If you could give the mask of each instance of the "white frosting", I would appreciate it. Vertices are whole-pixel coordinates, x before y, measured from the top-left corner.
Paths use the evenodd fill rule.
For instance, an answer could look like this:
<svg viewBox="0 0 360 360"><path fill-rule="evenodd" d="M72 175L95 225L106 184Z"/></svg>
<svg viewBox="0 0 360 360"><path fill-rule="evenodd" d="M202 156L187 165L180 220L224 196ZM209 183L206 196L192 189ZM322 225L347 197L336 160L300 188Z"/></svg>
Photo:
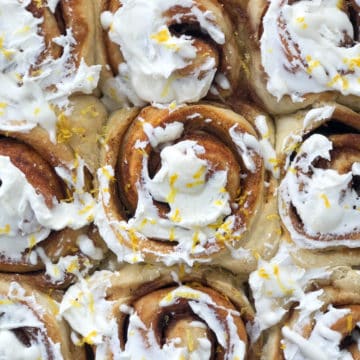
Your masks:
<svg viewBox="0 0 360 360"><path fill-rule="evenodd" d="M88 279L76 284L69 288L64 297L60 309L60 313L69 323L73 329L83 337L82 341L91 344L96 344L96 359L102 359L108 350L112 353L115 359L140 359L147 358L166 359L173 358L177 359L204 360L209 358L211 353L211 345L208 339L204 338L194 339L192 346L179 346L177 339L167 341L162 347L157 343L153 328L147 328L138 315L130 306L124 303L119 306L120 311L129 316L127 335L127 341L124 350L121 350L116 320L113 315L114 302L106 300L106 289L110 285L109 278L112 274L106 270L96 273ZM187 299L191 308L206 324L214 333L219 343L225 348L228 353L227 359L244 359L246 347L243 341L239 338L233 317L241 316L238 312L218 305L205 293L182 285L169 292L158 304L163 307L174 304L180 299ZM221 322L216 314L218 310L227 312L226 322ZM195 321L189 326L204 327L203 322Z"/></svg>
<svg viewBox="0 0 360 360"><path fill-rule="evenodd" d="M182 141L174 145L166 146L161 152L161 167L152 180L149 176L147 163L144 158L144 163L142 176L143 184L138 184L138 191L139 197L137 209L133 218L129 220L129 226L138 230L147 237L167 240L170 239L179 242L179 249L184 248L188 252L197 252L194 236L198 238L201 252L210 235L214 236L214 231L211 232L208 226L221 220L231 212L229 204L229 194L224 190L227 180L227 171L216 171L210 177L209 172L211 168L207 161L201 159L197 156L204 153L205 149L193 141ZM164 218L160 218L157 207L153 204L153 200L169 203L170 210ZM173 231L173 236L168 235ZM141 225L146 222L145 226Z"/></svg>
<svg viewBox="0 0 360 360"><path fill-rule="evenodd" d="M320 122L323 120L329 119L332 117L333 113L335 110L335 106L328 105L321 107L312 109L306 113L306 114L303 121L303 129L312 128L316 127L316 123Z"/></svg>
<svg viewBox="0 0 360 360"><path fill-rule="evenodd" d="M115 349L120 349L120 345L117 334L118 334L116 319L113 317L112 310L113 302L106 300L106 291L110 284L110 279L112 272L104 271L95 272L92 276L87 279L82 279L68 289L64 296L60 306L60 314L70 325L75 331L83 337L83 340L79 340L79 344L83 343L96 344L98 359L106 358L105 356L101 357L100 354L106 354L109 347ZM114 351L115 355L118 350Z"/></svg>
<svg viewBox="0 0 360 360"><path fill-rule="evenodd" d="M1 181L0 192L0 205L2 210L0 214L0 227L2 231L0 245L0 252L9 256L16 254L19 256L22 251L29 247L32 238L35 246L39 242L47 238L52 228L48 228L40 223L45 220L43 214L50 211L46 205L43 196L36 193L36 191L28 181L25 176L18 168L13 165L8 157L0 156L0 177Z"/></svg>
<svg viewBox="0 0 360 360"><path fill-rule="evenodd" d="M14 166L8 156L0 156L0 178L1 182L0 191L0 205L2 210L0 214L0 254L15 261L21 259L22 253L25 249L31 249L37 244L46 239L52 230L59 230L69 227L74 229L78 229L88 224L93 216L94 206L94 199L90 194L83 191L84 185L84 163L79 163L77 170L77 176L73 178L70 172L64 168L56 168L62 177L71 187L75 188L74 198L72 202L59 202L54 196L52 208L50 208L46 205L44 197L36 192L35 188L28 182L24 174L15 166ZM37 259L32 259L35 263Z"/></svg>
<svg viewBox="0 0 360 360"><path fill-rule="evenodd" d="M356 42L347 47L343 45L346 35L353 40L354 34L353 27L348 16L341 9L337 0L315 0L311 1L305 0L295 2L290 5L288 1L276 0L271 0L267 11L263 19L263 33L261 39L261 60L268 77L267 87L268 91L280 100L285 95L290 95L293 101L302 101L302 96L308 93L317 93L332 90L338 91L345 95L351 94L360 95L360 84L358 80L360 75L359 59L360 53L360 44ZM286 47L282 44L281 38L289 42ZM287 59L286 52L290 53L291 59Z"/></svg>
<svg viewBox="0 0 360 360"><path fill-rule="evenodd" d="M336 170L317 168L312 162L319 157L330 161L332 144L324 135L315 134L305 140L291 166L297 169L288 171L279 188L279 209L281 217L293 240L302 247L313 248L322 248L330 246L341 246L356 247L360 246L360 240L350 240L346 236L352 232L360 232L359 196L351 185L353 177L358 174L359 163L354 163L350 171L340 175ZM303 224L305 235L295 229L288 214L288 206L292 202ZM327 241L311 240L306 236L319 236ZM344 235L346 239L336 240L332 239L338 235Z"/></svg>
<svg viewBox="0 0 360 360"><path fill-rule="evenodd" d="M254 154L262 154L262 149L260 144L256 137L246 132L237 131L237 125L235 125L228 131L233 141L237 148L238 152L241 156L246 168L250 171L254 173L256 170L256 165L253 158Z"/></svg>
<svg viewBox="0 0 360 360"><path fill-rule="evenodd" d="M143 129L148 138L149 141L152 147L156 148L160 144L167 143L175 140L179 138L182 134L184 130L184 126L183 123L177 122L173 122L169 124L166 124L164 128L159 126L154 128L152 125L146 122L143 122Z"/></svg>
<svg viewBox="0 0 360 360"><path fill-rule="evenodd" d="M285 154L286 158L284 166L284 170L288 169L291 161L291 157L294 152L299 146L299 145L303 140L303 138L308 132L313 130L332 117L336 107L332 105L326 105L320 107L312 108L311 110L307 111L304 117L302 129L298 132L296 134L292 133L285 137L281 146L281 152Z"/></svg>
<svg viewBox="0 0 360 360"><path fill-rule="evenodd" d="M201 360L206 360L210 358L211 354L211 344L209 340L205 338L199 338L195 340L198 346L190 351L188 347L181 347L177 344L178 340L177 338L167 342L162 346L157 343L153 329L148 329L143 323L136 313L132 313L129 319L129 323L128 332L129 336L125 346L125 350L121 355L121 359L127 360L138 359L153 359L166 360L170 358L178 359ZM149 348L148 344L152 344ZM146 332L144 338L144 331Z"/></svg>
<svg viewBox="0 0 360 360"><path fill-rule="evenodd" d="M35 18L26 8L31 0L19 1L3 0L1 6L0 24L0 129L7 131L28 131L39 124L49 132L51 139L55 142L55 125L57 120L54 110L54 106L65 108L70 112L68 96L78 91L89 94L96 87L101 66L87 66L82 58L79 67L75 69L71 52L75 44L75 40L69 28L66 34L52 40L62 47L62 54L58 59L46 58L38 65L36 61L45 48L44 38L40 35L40 25L44 19ZM56 5L56 0L50 3L52 10ZM36 65L36 71L30 72Z"/></svg>
<svg viewBox="0 0 360 360"><path fill-rule="evenodd" d="M237 312L218 305L212 300L210 296L198 290L193 289L187 286L181 286L170 292L160 301L160 305L164 307L174 304L180 299L193 299L188 303L193 312L206 322L208 326L214 333L220 345L227 351L226 358L231 359L238 357L240 359L244 359L246 350L244 342L239 338L234 320L232 315L239 316L241 315ZM228 313L226 319L226 323L222 322L214 311L218 309L224 310ZM228 329L229 334L225 333Z"/></svg>
<svg viewBox="0 0 360 360"><path fill-rule="evenodd" d="M16 283L11 283L9 292L7 296L0 296L0 359L26 360L51 359L59 360L63 358L60 351L60 344L54 344L51 339L47 338L47 332L41 317L43 311L36 302L34 296L25 296L22 288ZM26 345L15 335L14 330L31 328L32 334L29 345Z"/></svg>
<svg viewBox="0 0 360 360"><path fill-rule="evenodd" d="M88 260L81 263L78 255L73 255L61 256L57 262L54 262L53 259L49 258L42 247L39 247L31 253L37 256L42 261L45 266L44 273L45 276L49 277L52 283L62 283L66 279L66 275L73 274L77 279L89 272L91 268L91 264Z"/></svg>
<svg viewBox="0 0 360 360"><path fill-rule="evenodd" d="M96 260L100 260L103 259L104 255L103 250L100 248L95 246L93 241L88 236L84 235L80 235L77 239L77 244L82 253L88 256L92 259Z"/></svg>
<svg viewBox="0 0 360 360"><path fill-rule="evenodd" d="M287 245L282 245L274 258L268 261L259 258L258 269L250 274L249 283L253 294L256 311L255 324L252 329L249 329L253 337L257 338L262 331L278 323L286 313L289 305L295 302L300 303L296 308L301 311L300 319L305 318L315 310L321 307L322 303L317 297L322 294L322 290L305 293L305 287L311 279L318 279L327 278L329 273L323 269L313 269L308 271L294 264L291 258Z"/></svg>
<svg viewBox="0 0 360 360"><path fill-rule="evenodd" d="M341 334L331 329L332 325L345 316L350 313L350 309L336 309L330 305L327 312L316 311L314 315L315 324L308 339L304 338L301 334L302 326L297 321L292 327L292 329L286 326L282 328L284 355L286 360L325 360L329 359L340 360L352 360L353 358L350 352L345 349L340 350L340 343L342 339Z"/></svg>
<svg viewBox="0 0 360 360"><path fill-rule="evenodd" d="M279 178L280 174L280 169L279 169L277 156L274 148L269 139L269 129L266 121L266 117L264 115L260 115L255 118L255 125L257 129L261 135L259 142L261 149L261 154L264 160L265 168L270 171L275 178Z"/></svg>
<svg viewBox="0 0 360 360"><path fill-rule="evenodd" d="M197 101L206 95L216 74L216 65L215 60L210 54L202 65L187 75L182 75L178 72L193 62L197 55L197 50L191 37L186 35L176 36L171 34L165 12L173 7L178 6L186 10L186 14L175 14L173 20L180 24L187 15L195 18L203 33L207 33L217 44L224 44L225 36L211 11L201 11L194 0L154 0L150 1L142 0L122 0L122 6L113 14L109 12L104 12L101 17L103 27L108 30L110 39L120 47L126 63L119 66L118 80L106 85L114 93L114 97L121 101L128 97L131 102L139 106L142 101L165 103L175 100L180 103ZM226 81L220 82L226 87ZM142 19L141 23L137 19Z"/></svg>

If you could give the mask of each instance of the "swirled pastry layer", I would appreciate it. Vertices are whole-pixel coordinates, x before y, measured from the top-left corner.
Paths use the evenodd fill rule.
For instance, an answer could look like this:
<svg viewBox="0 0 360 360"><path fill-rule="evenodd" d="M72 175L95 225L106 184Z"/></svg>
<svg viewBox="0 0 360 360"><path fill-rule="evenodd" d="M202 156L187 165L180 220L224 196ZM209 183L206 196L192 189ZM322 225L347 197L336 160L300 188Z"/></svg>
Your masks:
<svg viewBox="0 0 360 360"><path fill-rule="evenodd" d="M96 201L90 193L89 182L90 177L83 160L77 156L67 144L52 144L45 130L38 127L27 133L12 133L11 136L0 135L0 202L2 210L0 214L0 270L10 272L30 272L41 270L45 273L36 277L42 277L41 283L62 284L75 274L91 266L91 262L101 260L103 253L102 249L97 247L91 226Z"/></svg>
<svg viewBox="0 0 360 360"><path fill-rule="evenodd" d="M113 76L108 79L103 87L105 93L113 101L120 103L129 102L139 106L149 102L169 103L175 101L179 103L188 102L195 102L206 96L212 86L212 93L228 94L233 90L239 77L240 68L236 61L239 55L234 36L234 27L222 2L215 0L171 0L161 1L127 0L123 1L113 0L102 10L101 21L106 33L105 46L107 54L106 59L109 63Z"/></svg>
<svg viewBox="0 0 360 360"><path fill-rule="evenodd" d="M49 360L58 360L85 359L85 353L83 348L75 348L70 339L70 332L64 320L57 318L59 311L59 303L49 296L39 291L34 288L32 289L22 283L15 281L9 276L1 274L0 279L0 309L1 313L0 322L0 357L4 359L27 360L36 360L40 359Z"/></svg>
<svg viewBox="0 0 360 360"><path fill-rule="evenodd" d="M268 249L274 250L277 236L276 219L272 189L274 178L270 173L266 173L271 185L264 186L265 166L271 170L271 163L263 160L275 155L269 140L259 140L254 129L243 117L229 110L209 105L182 106L173 111L147 107L140 112L118 112L111 120L104 150L103 166L98 172L100 187L100 199L102 206L95 220L104 239L120 261L138 262L145 259L151 261L163 261L169 264L184 262L191 264L195 261L207 262L226 253L239 264L252 262L251 248L263 252L263 245L268 242ZM265 220L268 232L259 239L255 223ZM256 113L260 131L268 130L265 116ZM263 149L272 150L268 153Z"/></svg>
<svg viewBox="0 0 360 360"><path fill-rule="evenodd" d="M275 0L270 2L263 20L263 31L261 39L261 57L263 66L268 77L267 84L268 91L279 99L285 95L290 95L293 101L301 101L304 95L310 93L316 93L335 90L344 95L360 95L360 69L359 65L360 47L358 36L358 25L355 14L360 10L356 1L347 2L331 0L307 1L291 1Z"/></svg>
<svg viewBox="0 0 360 360"><path fill-rule="evenodd" d="M327 280L316 281L305 293L312 301L290 310L279 325L271 329L268 336L268 341L264 349L263 360L279 359L294 359L298 360L307 359L311 360L320 359L347 359L351 360L359 358L359 320L360 312L358 291L359 281L359 274L348 268L339 267L333 269Z"/></svg>
<svg viewBox="0 0 360 360"><path fill-rule="evenodd" d="M308 111L303 118L302 130L290 132L283 143L283 150L288 153L288 160L285 165L286 173L279 187L279 211L285 226L292 240L302 247L317 249L330 248L336 246L359 247L359 228L360 220L358 208L359 200L358 180L359 176L359 153L358 114L347 109L334 105L328 105ZM301 122L301 118L294 116L294 123ZM290 155L296 147L296 154L292 160ZM281 137L281 127L279 127L279 140Z"/></svg>
<svg viewBox="0 0 360 360"><path fill-rule="evenodd" d="M1 81L0 94L0 128L5 131L28 131L38 124L49 131L53 142L55 138L55 125L57 118L55 107L61 108L69 113L69 95L80 92L90 94L97 85L100 67L91 65L93 60L88 49L92 49L92 33L85 34L84 30L88 25L85 19L85 14L81 13L78 7L84 6L81 1L77 3L64 1L57 7L56 17L47 6L47 2L25 0L27 1L3 1L0 16L0 77ZM56 20L61 9L64 22L58 24ZM73 16L79 17L74 22Z"/></svg>
<svg viewBox="0 0 360 360"><path fill-rule="evenodd" d="M133 265L114 273L106 271L97 272L89 279L70 288L63 299L60 311L63 316L77 333L79 344L85 342L93 346L96 359L108 359L130 356L165 359L169 357L195 359L235 359L245 359L250 354L244 322L251 321L252 311L241 289L235 289L234 278L225 272L206 269L193 271L188 274L184 273L179 277L175 268L167 269ZM174 280L183 282L177 285L172 284Z"/></svg>

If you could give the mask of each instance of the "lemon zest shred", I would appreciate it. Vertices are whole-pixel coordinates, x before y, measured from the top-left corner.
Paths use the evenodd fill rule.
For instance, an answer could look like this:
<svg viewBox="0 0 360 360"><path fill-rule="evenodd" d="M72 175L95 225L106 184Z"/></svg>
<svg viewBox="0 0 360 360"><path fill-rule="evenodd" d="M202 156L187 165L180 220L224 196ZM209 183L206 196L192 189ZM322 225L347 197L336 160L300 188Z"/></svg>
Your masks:
<svg viewBox="0 0 360 360"><path fill-rule="evenodd" d="M9 224L7 224L2 228L0 228L0 235L5 234L9 234L11 230L11 228Z"/></svg>
<svg viewBox="0 0 360 360"><path fill-rule="evenodd" d="M326 194L322 193L321 195L320 193L320 197L324 202L324 204L326 208L330 208L331 206L330 202Z"/></svg>

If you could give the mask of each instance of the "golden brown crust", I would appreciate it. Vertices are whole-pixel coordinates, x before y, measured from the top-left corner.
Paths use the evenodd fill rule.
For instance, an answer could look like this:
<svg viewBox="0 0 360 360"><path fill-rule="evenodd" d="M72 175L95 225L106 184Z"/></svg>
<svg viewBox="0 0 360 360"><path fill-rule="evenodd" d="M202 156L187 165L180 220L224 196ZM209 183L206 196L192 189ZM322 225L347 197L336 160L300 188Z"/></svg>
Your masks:
<svg viewBox="0 0 360 360"><path fill-rule="evenodd" d="M79 0L62 0L60 3L60 7L62 11L62 15L66 28L70 28L75 40L75 45L73 48L73 59L77 67L83 58L87 65L95 64L94 42L95 38L94 17L93 1Z"/></svg>

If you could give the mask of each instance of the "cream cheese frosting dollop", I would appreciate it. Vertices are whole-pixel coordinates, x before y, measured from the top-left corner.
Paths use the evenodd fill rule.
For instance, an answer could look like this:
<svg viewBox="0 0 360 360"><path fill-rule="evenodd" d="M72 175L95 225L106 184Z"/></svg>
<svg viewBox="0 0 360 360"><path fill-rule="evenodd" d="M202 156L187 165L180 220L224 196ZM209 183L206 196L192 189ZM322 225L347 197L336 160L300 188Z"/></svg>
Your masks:
<svg viewBox="0 0 360 360"><path fill-rule="evenodd" d="M70 287L65 294L60 305L60 314L70 325L74 330L84 338L84 342L97 345L96 355L100 358L104 358L109 346L116 350L115 353L120 349L120 345L117 334L118 334L117 323L112 313L112 306L114 302L106 299L106 290L111 284L110 280L112 273L106 270L102 270L94 273L94 275L86 279L80 278L78 282ZM74 341L81 343L81 338Z"/></svg>
<svg viewBox="0 0 360 360"><path fill-rule="evenodd" d="M179 103L197 101L206 95L210 88L216 73L216 62L209 54L205 60L189 74L182 76L180 71L190 64L197 56L197 49L194 45L191 36L184 35L176 36L172 34L167 23L168 19L165 13L173 7L177 6L188 11L184 14L180 13L176 14L171 18L180 24L182 17L190 16L198 21L202 33L206 34L216 43L220 45L225 43L225 36L211 11L203 11L194 0L155 0L151 1L141 0L122 0L122 6L113 14L109 12L104 12L101 17L103 27L108 30L110 39L121 47L121 51L126 62L119 66L119 81L113 80L113 86L117 87L122 96L127 95L134 104L139 105L143 101L163 103L169 103L175 100ZM139 23L138 19L142 19Z"/></svg>
<svg viewBox="0 0 360 360"><path fill-rule="evenodd" d="M68 181L70 185L77 186L79 194L75 195L72 202L59 202L54 196L52 209L48 207L43 196L37 193L36 189L28 182L23 172L13 165L9 157L5 156L0 156L0 178L1 182L0 191L0 204L1 208L0 217L0 254L14 260L20 260L22 253L25 249L30 249L43 240L46 239L52 230L59 230L69 227L74 229L78 229L88 224L93 215L93 211L95 203L93 198L90 194L83 191L84 182L83 175L83 164L78 167L77 171L76 182L73 182L74 178L63 168L56 169L62 176L63 180Z"/></svg>
<svg viewBox="0 0 360 360"><path fill-rule="evenodd" d="M330 161L333 146L331 141L321 134L314 134L304 141L298 153L293 161L294 171L289 170L279 186L279 209L282 220L289 231L293 240L304 248L318 248L332 246L339 246L358 247L360 243L358 240L351 240L348 234L360 231L360 213L358 209L360 197L353 186L351 186L354 177L359 175L359 162L353 163L351 170L342 174L332 169L324 169L314 166L313 160L320 158ZM303 224L305 235L295 229L286 209L285 203L292 203ZM309 239L306 235L311 236L320 236L326 238L326 241L318 241ZM347 239L336 240L335 236L348 235Z"/></svg>
<svg viewBox="0 0 360 360"><path fill-rule="evenodd" d="M83 59L79 59L79 67L75 66L74 57L72 50L76 44L71 29L67 29L65 34L53 39L54 44L61 46L62 50L61 56L55 59L47 56L39 62L38 60L45 49L45 42L40 30L40 26L44 19L34 17L32 13L26 9L31 0L17 1L6 1L2 1L0 17L0 129L6 131L28 131L37 125L41 126L49 132L51 139L55 141L56 125L57 117L54 111L54 107L64 108L67 112L71 111L68 97L72 94L79 91L88 94L97 86L101 66L88 66ZM51 8L55 8L56 1L50 2Z"/></svg>
<svg viewBox="0 0 360 360"><path fill-rule="evenodd" d="M161 168L151 180L147 170L146 158L144 161L142 178L144 183L139 186L140 193L138 207L134 216L129 222L130 226L139 227L145 219L158 218L159 222L152 228L146 226L140 231L146 236L168 239L171 228L176 227L173 240L181 242L185 240L189 242L188 237L192 238L197 229L201 229L219 220L230 214L229 195L225 189L227 175L227 171L216 171L212 175L210 165L206 160L202 160L198 156L204 153L205 149L194 141L188 140L164 147L161 152ZM146 201L150 195L153 200L169 203L170 209L166 219L159 219L154 206ZM181 229L188 229L186 232ZM190 244L194 243L190 239Z"/></svg>
<svg viewBox="0 0 360 360"><path fill-rule="evenodd" d="M208 243L215 243L216 231L213 225L222 220L231 213L228 193L225 188L227 180L227 171L212 171L209 163L197 156L206 150L194 141L182 141L173 145L165 146L161 152L161 168L153 178L149 177L147 160L144 156L142 172L142 181L137 184L138 192L138 202L135 214L128 222L121 222L122 229L131 231L135 230L139 232L140 236L154 237L160 240L178 242L177 251L174 259L169 253L167 261L172 262L181 259L191 263L189 255L199 252L203 252ZM99 208L95 221L98 225L101 233L115 253L122 253L119 248L118 241L109 236L109 230L106 226L106 220L101 218L103 213ZM106 189L102 199L107 201L108 178L103 174L110 172L101 169L97 172L100 179L100 189ZM169 211L165 216L161 216L153 200L169 203Z"/></svg>
<svg viewBox="0 0 360 360"><path fill-rule="evenodd" d="M261 56L262 64L268 77L267 86L268 91L280 100L284 95L290 95L293 101L301 101L303 96L308 93L316 93L335 90L344 95L360 95L360 84L358 80L360 76L359 60L360 56L360 45L354 37L354 29L349 17L339 6L337 0L317 0L311 1L305 0L293 2L278 0L271 0L267 11L263 19L263 26L264 30L261 39ZM287 41L289 45L284 45L283 41Z"/></svg>

